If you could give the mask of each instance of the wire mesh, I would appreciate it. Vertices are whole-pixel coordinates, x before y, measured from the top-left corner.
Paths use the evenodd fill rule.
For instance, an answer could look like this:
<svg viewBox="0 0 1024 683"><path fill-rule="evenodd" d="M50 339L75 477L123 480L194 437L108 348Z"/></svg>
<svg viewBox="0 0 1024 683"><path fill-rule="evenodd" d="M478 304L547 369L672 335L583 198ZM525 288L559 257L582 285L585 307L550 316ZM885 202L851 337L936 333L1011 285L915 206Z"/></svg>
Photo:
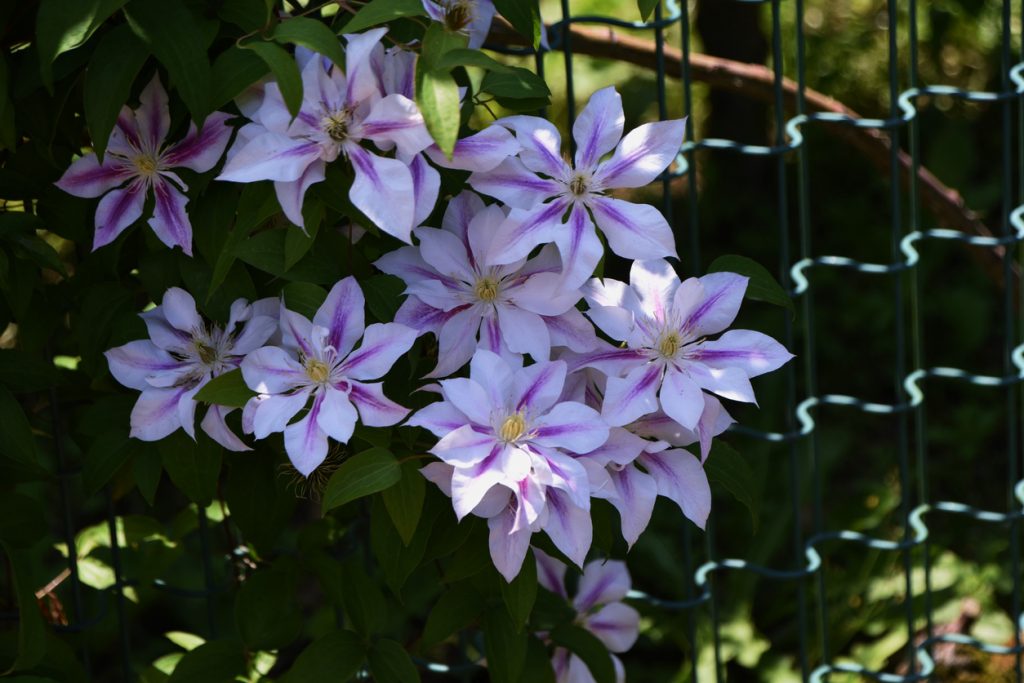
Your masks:
<svg viewBox="0 0 1024 683"><path fill-rule="evenodd" d="M884 119L808 111L803 0L730 0L769 7L774 144L765 147L726 139L694 139L692 125L672 171L662 178L661 208L677 230L683 270L697 274L701 265L701 214L695 170L697 151L771 158L776 176L777 277L800 306L797 318L784 315L782 342L801 357L785 369L785 412L773 431L741 430L743 435L779 446L771 452L787 470L792 520L789 564L765 567L743 558L719 557L713 523L705 536L703 553L693 549L701 543L687 525L681 533L685 574L693 578L682 587L680 601L634 592L629 597L663 610L685 614L686 637L695 653L703 637L699 622L710 619L716 681L726 680L720 629L722 597L715 578L730 573L750 574L794 586L798 651L794 653L802 681L825 681L838 672L894 683L933 680L933 648L940 643L953 643L1013 657L1015 681L1023 681L1020 534L1024 505L1024 483L1020 469L1024 352L1018 307L1024 291L1014 291L1014 264L1024 257L1024 88L1024 55L1012 52L1014 14L1010 0L1001 2L1001 86L997 92L972 91L940 85L921 85L917 64L918 7L916 1L887 0L889 111ZM933 94L992 104L1000 108L1002 221L997 235L984 236L957 230L923 228L919 179L921 148L916 101ZM881 264L817 253L812 244L810 152L804 129L820 125L872 129L889 134L889 226L869 226L887 233L889 260ZM1001 251L1003 291L988 295L1000 297L1002 375L980 375L967 368L923 366L919 246L933 241ZM929 520L952 515L1006 528L1015 634L1011 645L983 642L963 633L935 631ZM896 348L891 375L893 401L886 403L822 391L818 379L818 351L831 340L815 325L815 272L839 268L882 279L891 287L892 333ZM988 511L953 501L933 500L929 494L929 442L926 428L927 386L938 381L980 387L1005 404L1005 506ZM901 531L897 541L859 531L828 528L819 436L824 422L815 414L826 406L896 420L890 447L899 477ZM906 596L923 595L924 601L904 600L906 640L904 674L876 671L842 660L830 650L829 627L836 622L826 598L829 577L823 560L840 543L898 555ZM563 55L568 126L574 121L578 94L575 88L572 25L590 24L649 32L654 42L659 117L667 118L669 100L666 31L678 27L681 59L678 69L683 112L691 113L695 102L692 72L691 10L672 0L665 0L648 23L572 13L570 0L561 0L562 17L548 24L549 49ZM124 590L136 583L126 576L119 561L120 537L113 497L108 490L106 511L115 581L91 615L86 608L74 548L76 528L75 501L66 481L78 473L68 469L59 438L61 419L57 395L51 397L71 586L74 620L56 630L75 634L87 631L113 614L118 623L124 679L131 679L131 626L126 619ZM199 588L180 588L158 580L152 585L179 598L206 602L208 636L215 637L218 587L205 510L197 518L204 584ZM795 112L786 115L785 39L794 41ZM673 215L672 179L683 178L687 192L685 216ZM809 482L811 534L798 525ZM783 12L793 13L795 36L783 36ZM900 57L898 32L908 35L909 55ZM903 154L909 155L908 187L902 188ZM80 640L82 660L89 670L88 641ZM695 656L690 665L690 680L701 680ZM537 71L544 72L543 55L538 54ZM918 637L921 618L925 620L924 638ZM912 577L923 574L923 586ZM1024 6L1016 20L1024 22Z"/></svg>

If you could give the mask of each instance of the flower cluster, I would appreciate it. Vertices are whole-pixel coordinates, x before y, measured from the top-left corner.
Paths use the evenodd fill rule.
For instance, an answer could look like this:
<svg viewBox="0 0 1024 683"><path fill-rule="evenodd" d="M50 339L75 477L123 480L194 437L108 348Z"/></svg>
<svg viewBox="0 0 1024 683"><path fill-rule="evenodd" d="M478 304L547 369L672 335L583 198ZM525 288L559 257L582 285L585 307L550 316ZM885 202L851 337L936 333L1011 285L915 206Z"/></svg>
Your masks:
<svg viewBox="0 0 1024 683"><path fill-rule="evenodd" d="M751 378L777 369L792 357L778 342L756 331L729 330L746 291L747 277L722 272L682 281L667 258L676 256L672 230L656 208L612 196L612 191L646 185L670 167L682 144L685 120L648 123L626 133L621 98L612 87L595 92L572 128L577 152L567 161L557 129L543 118L520 115L499 119L483 130L460 139L449 157L432 140L414 98L415 54L381 45L386 28L345 36L345 68L300 48L295 56L304 82L301 108L292 117L278 84L270 79L238 98L241 123L217 179L235 182L272 181L282 212L294 224L304 228L303 204L310 187L325 180L332 163L351 169L347 199L369 223L404 243L376 259L376 268L404 280L406 297L392 322L364 325L364 293L351 275L334 285L311 320L275 300L237 301L224 328L203 320L187 291L168 289L161 305L143 314L151 336L108 351L110 371L124 385L142 392L132 416L132 436L157 440L180 428L194 436L195 394L211 379L236 368L254 395L242 409L241 430L259 440L282 431L285 451L297 470L307 476L325 460L331 440L347 444L358 422L376 427L404 424L432 432L429 450L439 460L423 468L423 474L451 497L456 515L487 518L493 562L508 581L517 576L535 533L545 533L565 556L582 568L591 545L591 499L606 499L619 510L623 536L632 545L647 525L658 495L674 500L688 519L703 527L710 510L710 492L703 468L712 440L733 423L719 399L754 403ZM75 161L58 185L83 197L105 195L97 210L95 247L107 244L141 215L147 191L156 197L151 225L164 242L192 251L184 184L170 169L184 167L202 173L217 165L232 133L227 114L215 113L178 143L163 147L168 130L167 96L155 78L143 92L139 110L123 110L101 165L93 154ZM438 352L428 388L441 399L413 413L387 397L381 381L421 335L436 337ZM479 2L423 2L429 16L478 40L494 6ZM202 421L203 430L228 449L249 448L224 422L225 408L212 406ZM612 252L633 262L628 283L592 277L604 253L598 229ZM441 174L450 171L460 185L446 201L439 227L425 225L438 207ZM623 596L578 599L580 612ZM572 659L555 666L571 672Z"/></svg>

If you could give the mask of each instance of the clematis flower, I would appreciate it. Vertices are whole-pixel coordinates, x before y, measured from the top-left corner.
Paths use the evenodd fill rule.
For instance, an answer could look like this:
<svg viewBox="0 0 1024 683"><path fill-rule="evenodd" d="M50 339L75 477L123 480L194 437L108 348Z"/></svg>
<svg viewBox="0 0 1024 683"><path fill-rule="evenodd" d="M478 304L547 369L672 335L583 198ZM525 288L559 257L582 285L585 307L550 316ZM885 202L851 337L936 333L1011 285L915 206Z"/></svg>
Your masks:
<svg viewBox="0 0 1024 683"><path fill-rule="evenodd" d="M346 72L319 56L308 59L302 69L303 99L299 114L292 120L276 82L265 85L262 101L250 124L242 128L219 179L240 182L273 180L279 202L288 220L303 227L302 202L308 187L325 179L326 164L342 157L351 162L355 176L348 196L353 204L382 230L409 243L418 204L432 206L437 194L415 201L414 177L407 162L433 142L413 101L402 94L384 95L369 58L387 29L382 28L346 37ZM397 159L377 155L362 145L372 141L381 151L396 148Z"/></svg>
<svg viewBox="0 0 1024 683"><path fill-rule="evenodd" d="M475 353L470 366L470 377L442 380L440 384L444 400L430 405L413 415L408 424L425 428L441 438L430 451L443 462L424 468L424 474L451 496L458 519L472 512L489 519L491 557L499 572L510 582L519 572L533 533L544 530L557 547L580 566L591 544L590 496L587 474L575 455L598 448L608 438L608 428L595 410L579 403L558 400L565 380L566 364L561 361L540 362L524 368L482 348Z"/></svg>
<svg viewBox="0 0 1024 683"><path fill-rule="evenodd" d="M197 392L213 378L238 367L243 356L266 342L277 328L273 301L265 299L250 304L243 299L236 300L231 306L228 324L224 327L204 321L197 312L195 301L185 290L174 287L166 291L160 305L141 314L150 334L150 339L133 341L105 352L111 373L122 385L142 392L131 414L131 436L144 441L158 441L182 427L193 440ZM210 437L229 450L240 451L251 450L226 426L224 418L232 409L211 404L200 425Z"/></svg>
<svg viewBox="0 0 1024 683"><path fill-rule="evenodd" d="M631 588L631 578L625 562L614 560L595 560L586 564L571 603L577 614L576 622L598 638L610 652L620 654L629 650L638 639L640 615L634 608L622 602ZM557 683L594 683L594 679L583 660L565 648L559 647L554 650L552 663ZM568 601L569 597L565 583L566 565L534 547L537 566L538 584ZM612 653L617 683L625 683L625 672L622 662Z"/></svg>
<svg viewBox="0 0 1024 683"><path fill-rule="evenodd" d="M456 33L464 33L468 35L468 48L475 49L481 47L486 39L495 13L495 8L492 0L422 0L424 10L432 20L442 23L447 30Z"/></svg>
<svg viewBox="0 0 1024 683"><path fill-rule="evenodd" d="M748 278L732 273L714 273L682 282L666 260L635 262L630 271L630 285L614 280L591 280L583 292L591 307L586 315L611 338L625 342L627 348L613 348L596 351L581 359L581 364L599 368L609 375L601 413L612 426L623 426L661 408L667 416L687 430L695 429L707 404L705 391L733 400L756 403L750 378L778 369L794 356L769 336L751 330L729 330L716 339L706 339L724 331L734 319L743 300Z"/></svg>
<svg viewBox="0 0 1024 683"><path fill-rule="evenodd" d="M346 444L353 432L357 419L370 426L391 426L402 420L409 411L384 396L381 383L367 383L384 376L399 357L410 349L416 338L415 331L397 323L373 324L364 329L364 296L354 278L348 277L334 285L312 321L282 306L280 316L281 346L263 346L249 353L240 365L245 383L258 394L246 404L243 414L243 429L261 439L275 432L283 432L286 452L297 470L306 477L327 458L328 437ZM288 423L308 405L308 410L300 420ZM361 348L352 350L361 337Z"/></svg>
<svg viewBox="0 0 1024 683"><path fill-rule="evenodd" d="M90 153L74 161L57 182L58 187L72 195L85 198L102 197L96 209L93 250L109 244L142 215L147 197L152 194L155 199L153 213L147 222L159 239L169 247L179 246L188 255L192 255L192 228L185 208L189 200L183 193L188 187L172 169L186 168L201 174L213 168L221 157L231 135L231 128L225 123L231 116L217 111L206 118L201 129L191 122L187 135L175 144L164 146L170 125L168 98L157 74L140 94L140 106L133 110L126 106L122 108L108 142L104 161L100 163L95 153Z"/></svg>
<svg viewBox="0 0 1024 683"><path fill-rule="evenodd" d="M536 245L554 242L559 249L568 286L579 286L592 274L604 251L593 224L601 229L614 253L629 259L652 259L676 255L674 237L666 220L655 207L609 197L608 190L641 187L655 179L675 158L683 141L685 119L644 124L623 137L624 114L619 94L611 86L595 93L574 123L573 134L578 147L572 164L562 158L560 135L554 125L545 119L529 116L512 116L496 121L514 131L523 150L491 171L473 173L469 180L473 188L505 203L513 209L493 240L488 263L499 265L511 263L527 256ZM601 159L615 150L608 160Z"/></svg>
<svg viewBox="0 0 1024 683"><path fill-rule="evenodd" d="M504 266L484 266L483 260L496 228L505 219L505 213L497 205L487 206L472 192L463 192L449 203L440 229L423 227L414 231L420 242L419 247L404 247L383 256L375 265L384 272L398 276L406 282L409 297L396 316L396 321L422 332L434 332L439 340L438 366L427 376L440 377L450 375L469 361L478 345L508 358L513 353L527 353L535 360L547 360L553 343L565 343L582 351L592 347L587 342L596 339L593 329L574 306L581 296L579 290L562 287L557 254L551 248L530 261L523 260Z"/></svg>

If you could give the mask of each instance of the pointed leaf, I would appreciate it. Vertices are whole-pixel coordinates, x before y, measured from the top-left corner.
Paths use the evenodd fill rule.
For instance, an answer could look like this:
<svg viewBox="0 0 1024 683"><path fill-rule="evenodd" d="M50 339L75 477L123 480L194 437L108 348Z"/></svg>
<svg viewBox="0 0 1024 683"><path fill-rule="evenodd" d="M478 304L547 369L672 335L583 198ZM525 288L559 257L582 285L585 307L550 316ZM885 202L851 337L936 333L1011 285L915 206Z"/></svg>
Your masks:
<svg viewBox="0 0 1024 683"><path fill-rule="evenodd" d="M565 624L555 628L550 635L552 641L556 644L565 647L581 658L597 683L615 683L616 679L614 665L606 646L595 636L587 630L574 624Z"/></svg>
<svg viewBox="0 0 1024 683"><path fill-rule="evenodd" d="M423 16L425 12L421 0L373 0L361 8L342 28L338 33L347 34L356 33L375 26L389 22L402 17L415 16Z"/></svg>
<svg viewBox="0 0 1024 683"><path fill-rule="evenodd" d="M127 101L131 93L132 84L149 54L149 49L131 30L127 25L120 25L103 35L92 56L85 74L83 101L86 121L97 157L102 160L108 139L116 121L121 108Z"/></svg>
<svg viewBox="0 0 1024 683"><path fill-rule="evenodd" d="M344 461L331 477L323 494L322 514L356 499L387 489L401 479L401 469L393 454L383 448L373 448L362 452Z"/></svg>
<svg viewBox="0 0 1024 683"><path fill-rule="evenodd" d="M348 630L338 630L326 633L309 644L300 654L294 663L281 679L282 683L306 683L310 681L346 681L352 678L362 666L367 656L365 647L357 634Z"/></svg>
<svg viewBox="0 0 1024 683"><path fill-rule="evenodd" d="M737 451L727 444L717 439L712 442L711 451L704 466L709 482L716 483L725 488L735 499L746 507L751 516L752 525L755 533L758 527L763 488L763 480L756 476L749 462Z"/></svg>
<svg viewBox="0 0 1024 683"><path fill-rule="evenodd" d="M531 549L527 555L517 576L510 583L503 580L498 582L500 586L503 599L510 615L517 630L522 630L530 617L536 597L538 588L536 562Z"/></svg>
<svg viewBox="0 0 1024 683"><path fill-rule="evenodd" d="M299 45L325 56L332 62L340 67L345 64L345 53L337 36L322 22L306 17L284 18L274 31L274 39L279 43Z"/></svg>
<svg viewBox="0 0 1024 683"><path fill-rule="evenodd" d="M243 407L256 393L247 386L244 380L240 369L235 369L218 376L211 380L199 390L195 396L195 400L200 402L238 408Z"/></svg>
<svg viewBox="0 0 1024 683"><path fill-rule="evenodd" d="M393 486L385 490L382 495L388 513L405 546L409 546L417 527L422 511L426 488L425 480L418 470L418 465L411 461L401 467L401 479Z"/></svg>
<svg viewBox="0 0 1024 683"><path fill-rule="evenodd" d="M469 625L483 610L484 604L480 594L470 585L457 585L442 594L431 610L423 630L420 646L423 649L429 648L441 642L457 631Z"/></svg>
<svg viewBox="0 0 1024 683"><path fill-rule="evenodd" d="M736 273L750 278L745 295L749 299L761 301L785 308L791 312L795 313L794 303L782 287L766 268L755 261L746 257L735 255L724 255L714 260L708 268L708 272L727 272Z"/></svg>
<svg viewBox="0 0 1024 683"><path fill-rule="evenodd" d="M528 40L535 50L540 48L540 38L542 27L538 0L494 0L494 4L498 12L515 28L518 33Z"/></svg>
<svg viewBox="0 0 1024 683"><path fill-rule="evenodd" d="M279 88L283 99L289 111L293 117L297 115L301 107L303 94L303 89L300 72L294 58L282 47L272 42L255 40L241 45L241 47L252 51L262 59L270 69Z"/></svg>

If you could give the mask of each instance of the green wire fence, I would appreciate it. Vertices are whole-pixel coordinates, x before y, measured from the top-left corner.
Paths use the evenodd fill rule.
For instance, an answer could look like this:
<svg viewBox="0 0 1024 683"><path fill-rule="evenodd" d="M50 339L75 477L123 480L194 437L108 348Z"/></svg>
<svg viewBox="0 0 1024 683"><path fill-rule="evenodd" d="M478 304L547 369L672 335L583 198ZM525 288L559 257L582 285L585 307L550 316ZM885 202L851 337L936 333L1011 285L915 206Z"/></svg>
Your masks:
<svg viewBox="0 0 1024 683"><path fill-rule="evenodd" d="M793 608L797 648L793 653L802 681L829 681L832 674L849 673L892 683L934 680L933 648L944 642L1013 657L1014 680L1023 682L1021 525L1024 514L1024 481L1021 470L1024 372L1024 346L1018 304L1024 297L1014 270L1024 254L1024 55L1013 52L1015 20L1024 24L1024 6L1015 18L1011 0L1001 0L1000 90L984 93L922 83L918 73L918 2L887 0L889 110L884 118L858 118L835 112L811 112L807 100L804 0L708 0L769 6L774 143L767 147L723 139L694 139L692 127L672 171L662 179L662 209L677 228L683 271L696 275L701 269L701 212L695 168L697 152L764 157L774 163L778 278L798 304L798 316L784 315L781 341L799 357L785 368L783 419L770 431L735 429L737 437L776 444L770 452L786 470L791 514L790 560L778 566L761 566L742 558L720 557L713 522L702 540L687 524L680 533L686 582L678 600L634 591L631 598L660 611L682 613L692 654L702 645L700 623L710 620L716 682L727 680L719 626L725 596L718 587L727 574L743 573L793 587L796 598ZM993 105L1001 112L999 135L1002 211L997 235L924 227L920 185L921 146L917 102L922 97L939 95ZM814 126L843 126L880 131L888 135L889 224L865 227L888 235L888 259L883 264L819 254L812 243L811 206L815 180L809 172L809 156L817 151L803 134ZM978 294L1000 299L1002 373L990 377L962 368L924 366L919 249L930 242L947 242L1000 252L1003 288ZM826 269L848 270L879 279L890 287L894 363L890 370L892 399L883 403L830 392L818 383L818 351L832 339L815 324L815 275ZM1005 567L1012 582L1010 613L1016 627L1011 644L981 642L963 633L937 632L932 595L932 540L929 529L951 515L1005 530L1010 555ZM953 501L934 501L929 491L928 387L942 383L985 388L1005 411L1005 454L986 454L987 461L1005 466L1006 500L988 511ZM840 546L860 547L897 555L906 598L902 606L906 641L901 674L872 670L850 663L831 650L829 632L836 619L826 598L830 578L826 559ZM825 420L841 420L849 410L892 422L888 446L899 475L899 535L895 538L827 527L820 433ZM694 108L690 11L673 0L666 0L647 23L597 16L572 15L570 0L561 0L562 17L547 17L549 49L564 57L568 125L575 117L573 26L589 24L646 32L653 37L659 114L667 119L671 93L680 92L684 113ZM118 621L124 678L131 678L131 625L126 619L124 589L134 584L121 567L114 505L108 493L107 515L115 580L105 600L87 600L74 552L68 552L73 622L55 629L67 633L83 633L110 617ZM209 636L217 634L215 601L221 591L206 514L198 514L198 534L205 586L195 591L156 581L155 586L179 598L206 601ZM67 467L65 454L58 451L64 535L68 548L75 548L76 514L69 479L79 474ZM677 28L680 38L679 88L668 79L666 32ZM687 190L685 216L673 215L672 186L681 177ZM795 74L795 112L786 115L786 73ZM783 35L785 12L794 19L795 35ZM54 426L61 424L57 395L52 396ZM690 664L690 680L700 680L695 653ZM515 54L533 53L496 44L492 49ZM798 524L809 502L810 530ZM900 55L898 36L906 35L909 54ZM89 652L84 640L80 653L88 670ZM905 188L901 182L908 155L910 170ZM544 55L536 55L537 71L544 71ZM438 665L426 667L437 672L454 670ZM818 409L833 406L825 419ZM796 63L786 63L787 46Z"/></svg>

